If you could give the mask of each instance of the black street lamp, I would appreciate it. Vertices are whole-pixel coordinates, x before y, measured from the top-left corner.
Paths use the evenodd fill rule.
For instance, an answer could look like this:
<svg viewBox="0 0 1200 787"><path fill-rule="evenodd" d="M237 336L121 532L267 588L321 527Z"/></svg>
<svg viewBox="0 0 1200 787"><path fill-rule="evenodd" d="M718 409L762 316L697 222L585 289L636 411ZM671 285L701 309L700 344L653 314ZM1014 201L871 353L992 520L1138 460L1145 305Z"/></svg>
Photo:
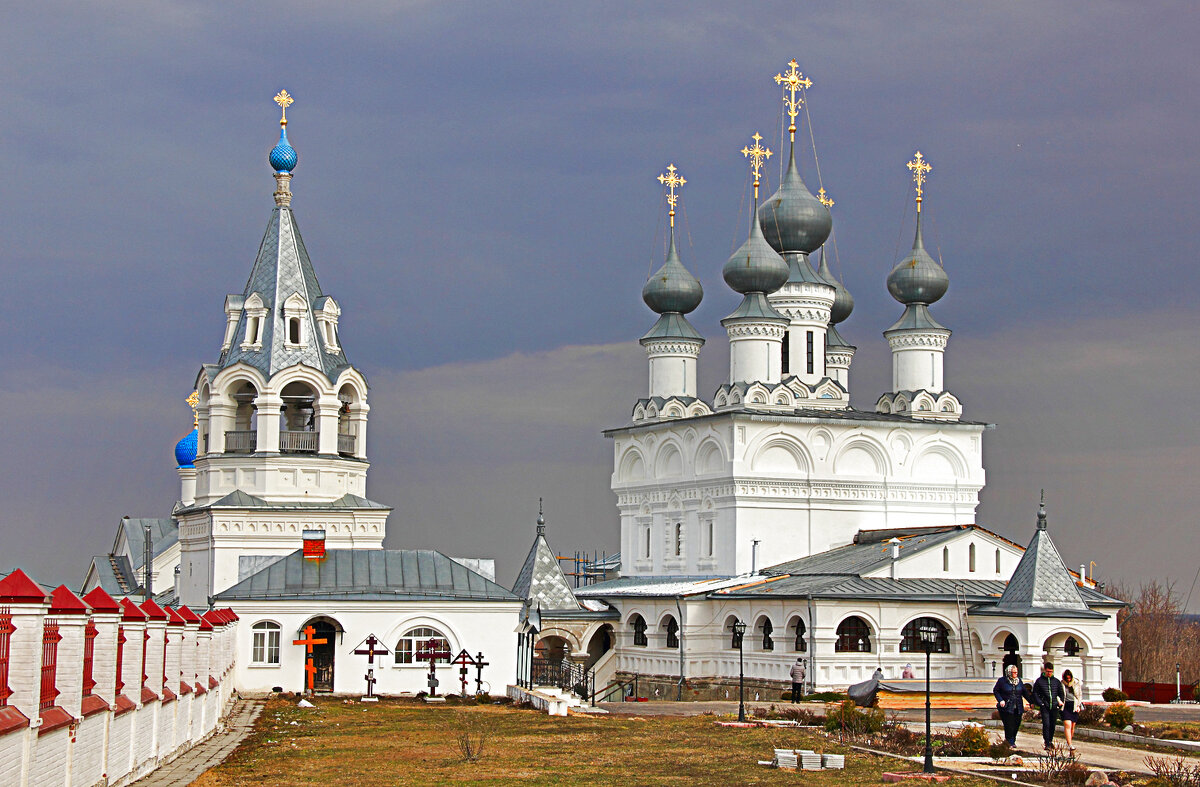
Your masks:
<svg viewBox="0 0 1200 787"><path fill-rule="evenodd" d="M744 678L743 639L747 626L745 622L736 620L732 625L739 653L739 722L745 722L744 691Z"/></svg>
<svg viewBox="0 0 1200 787"><path fill-rule="evenodd" d="M931 704L930 681L930 658L939 633L938 629L930 624L921 624L918 629L919 638L926 655L926 685L925 724L926 728L925 737L924 765L923 772L931 774L935 772L933 761L933 755L931 739Z"/></svg>

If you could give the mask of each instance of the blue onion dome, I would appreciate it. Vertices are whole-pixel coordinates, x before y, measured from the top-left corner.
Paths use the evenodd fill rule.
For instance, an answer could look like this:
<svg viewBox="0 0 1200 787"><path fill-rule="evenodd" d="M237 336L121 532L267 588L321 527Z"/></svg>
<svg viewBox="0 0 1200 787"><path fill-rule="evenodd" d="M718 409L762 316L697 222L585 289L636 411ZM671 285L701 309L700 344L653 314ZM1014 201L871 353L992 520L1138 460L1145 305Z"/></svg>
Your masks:
<svg viewBox="0 0 1200 787"><path fill-rule="evenodd" d="M198 428L195 428L182 438L176 445L174 451L178 467L183 468L192 468L198 452Z"/></svg>
<svg viewBox="0 0 1200 787"><path fill-rule="evenodd" d="M779 188L758 210L758 218L767 241L778 253L796 252L811 253L825 242L832 230L832 219L828 208L808 190L799 173L795 160L793 144L788 165Z"/></svg>
<svg viewBox="0 0 1200 787"><path fill-rule="evenodd" d="M683 265L677 252L673 227L670 234L669 248L664 265L649 278L643 288L642 293L643 300L653 311L660 314L669 313L687 314L697 308L703 298L703 290L701 284Z"/></svg>
<svg viewBox="0 0 1200 787"><path fill-rule="evenodd" d="M854 299L842 283L833 275L828 263L828 252L826 247L822 247L822 260L816 275L835 288L835 295L831 310L830 323L836 325L847 319L852 312L854 305Z"/></svg>
<svg viewBox="0 0 1200 787"><path fill-rule="evenodd" d="M279 174L290 174L297 164L298 160L297 152L289 143L286 133L286 127L281 125L281 135L279 141L269 154L269 164Z"/></svg>
<svg viewBox="0 0 1200 787"><path fill-rule="evenodd" d="M891 295L902 304L931 304L939 300L948 289L948 277L943 268L924 249L921 224L921 214L918 213L916 231L912 252L892 269L887 278L887 286Z"/></svg>
<svg viewBox="0 0 1200 787"><path fill-rule="evenodd" d="M771 246L765 239L757 221L752 221L750 234L748 238L723 266L722 273L725 281L734 291L744 294L754 292L771 293L777 290L789 279L789 265Z"/></svg>

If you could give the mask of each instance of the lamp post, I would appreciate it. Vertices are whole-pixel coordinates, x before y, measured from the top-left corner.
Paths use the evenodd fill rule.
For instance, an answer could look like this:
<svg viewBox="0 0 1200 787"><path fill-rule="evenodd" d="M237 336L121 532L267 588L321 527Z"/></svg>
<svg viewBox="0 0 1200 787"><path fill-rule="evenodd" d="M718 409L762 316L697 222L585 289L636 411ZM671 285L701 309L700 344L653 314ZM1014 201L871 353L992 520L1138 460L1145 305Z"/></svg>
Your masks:
<svg viewBox="0 0 1200 787"><path fill-rule="evenodd" d="M1177 688L1176 703L1181 703L1181 665L1178 661L1176 664L1176 680Z"/></svg>
<svg viewBox="0 0 1200 787"><path fill-rule="evenodd" d="M740 620L736 620L732 625L739 653L739 722L745 722L744 693L744 675L743 644L744 635L747 627L746 623Z"/></svg>
<svg viewBox="0 0 1200 787"><path fill-rule="evenodd" d="M930 670L931 654L938 636L938 629L931 624L921 624L918 630L921 643L926 655L926 677L925 730L924 773L935 773L931 740L931 709Z"/></svg>

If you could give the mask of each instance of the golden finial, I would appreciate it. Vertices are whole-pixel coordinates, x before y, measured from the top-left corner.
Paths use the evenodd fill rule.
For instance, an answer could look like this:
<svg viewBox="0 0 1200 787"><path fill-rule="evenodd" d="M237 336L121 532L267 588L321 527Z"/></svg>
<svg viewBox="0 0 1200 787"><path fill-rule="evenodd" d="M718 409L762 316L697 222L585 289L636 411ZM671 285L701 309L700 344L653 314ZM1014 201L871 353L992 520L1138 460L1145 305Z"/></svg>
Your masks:
<svg viewBox="0 0 1200 787"><path fill-rule="evenodd" d="M197 391L193 391L184 401L190 406L193 411L194 421L194 427L198 427L198 416L197 407L200 400Z"/></svg>
<svg viewBox="0 0 1200 787"><path fill-rule="evenodd" d="M679 195L676 194L675 190L683 185L687 182L682 176L678 174L677 169L672 163L667 168L667 172L660 174L657 178L659 182L667 187L668 193L666 198L670 208L669 212L670 226L674 226L675 209Z"/></svg>
<svg viewBox="0 0 1200 787"><path fill-rule="evenodd" d="M294 101L293 97L285 90L281 90L274 98L274 101L281 107L282 114L280 123L282 127L287 125L286 114L286 110Z"/></svg>
<svg viewBox="0 0 1200 787"><path fill-rule="evenodd" d="M827 196L826 191L823 187L818 190L818 201L827 208L831 207L836 203L831 197Z"/></svg>
<svg viewBox="0 0 1200 787"><path fill-rule="evenodd" d="M913 174L913 179L915 184L917 212L921 212L921 204L923 200L923 185L926 179L926 175L931 171L931 166L928 162L924 160L920 151L916 151L913 161L907 162L907 166Z"/></svg>
<svg viewBox="0 0 1200 787"><path fill-rule="evenodd" d="M760 134L756 133L751 137L754 141L754 147L748 147L744 146L741 151L743 155L751 160L751 170L754 176L754 196L756 203L758 198L758 189L760 184L761 170L763 163L770 158L773 152L766 148L762 147L760 143L762 138Z"/></svg>
<svg viewBox="0 0 1200 787"><path fill-rule="evenodd" d="M798 62L793 58L788 64L789 70L774 76L776 83L782 85L784 90L788 95L783 98L790 120L789 133L793 143L796 130L796 119L799 114L799 109L804 103L803 91L812 86L813 82L797 70ZM801 92L801 96L797 98L797 92Z"/></svg>

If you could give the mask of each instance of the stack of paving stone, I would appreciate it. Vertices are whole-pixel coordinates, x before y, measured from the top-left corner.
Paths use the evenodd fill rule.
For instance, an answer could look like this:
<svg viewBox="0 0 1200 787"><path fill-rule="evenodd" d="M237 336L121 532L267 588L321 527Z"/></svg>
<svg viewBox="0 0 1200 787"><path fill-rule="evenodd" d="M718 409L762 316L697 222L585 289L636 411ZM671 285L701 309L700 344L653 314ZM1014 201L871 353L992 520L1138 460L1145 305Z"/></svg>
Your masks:
<svg viewBox="0 0 1200 787"><path fill-rule="evenodd" d="M774 756L776 767L794 769L798 767L798 758L795 750L785 749L774 749Z"/></svg>
<svg viewBox="0 0 1200 787"><path fill-rule="evenodd" d="M845 756L838 754L824 754L822 757L822 766L827 769L844 769L845 765Z"/></svg>
<svg viewBox="0 0 1200 787"><path fill-rule="evenodd" d="M799 759L802 769L807 771L822 770L822 756L810 750L799 750Z"/></svg>

